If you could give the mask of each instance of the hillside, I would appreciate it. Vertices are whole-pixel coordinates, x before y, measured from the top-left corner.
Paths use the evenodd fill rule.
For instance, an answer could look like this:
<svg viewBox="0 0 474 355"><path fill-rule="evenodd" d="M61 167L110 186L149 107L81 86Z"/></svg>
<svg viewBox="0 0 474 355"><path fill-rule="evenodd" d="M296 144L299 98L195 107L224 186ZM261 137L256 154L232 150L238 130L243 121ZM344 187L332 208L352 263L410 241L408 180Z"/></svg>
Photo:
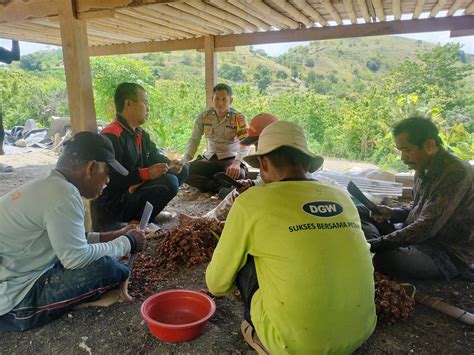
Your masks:
<svg viewBox="0 0 474 355"><path fill-rule="evenodd" d="M262 91L274 93L291 88L305 89L310 88L321 94L327 94L342 97L354 92L364 91L372 82L376 82L398 64L407 59L415 59L417 53L431 50L436 45L426 42L398 37L384 36L386 37L370 37L339 40L313 41L309 44L292 48L286 53L277 57L270 57L261 49L256 50L252 47L238 47L232 52L222 52L218 54L218 70L219 80L225 80L231 83L253 83ZM131 55L131 57L143 60L150 68L156 79L192 81L204 84L204 53L195 51L182 51ZM64 76L60 50L39 52L24 56L18 66L29 71L40 71L58 76ZM474 63L474 56L460 52L460 61L467 63ZM471 75L470 82L474 81Z"/></svg>

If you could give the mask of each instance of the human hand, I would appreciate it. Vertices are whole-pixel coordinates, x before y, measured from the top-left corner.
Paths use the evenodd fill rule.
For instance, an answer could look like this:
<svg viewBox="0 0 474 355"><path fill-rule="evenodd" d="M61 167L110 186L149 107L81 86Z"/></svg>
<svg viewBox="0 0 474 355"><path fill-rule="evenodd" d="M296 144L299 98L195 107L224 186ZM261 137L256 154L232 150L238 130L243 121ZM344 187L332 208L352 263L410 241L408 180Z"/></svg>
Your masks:
<svg viewBox="0 0 474 355"><path fill-rule="evenodd" d="M136 243L136 252L140 252L144 250L146 245L146 239L144 231L142 231L138 229L133 229L129 231L128 232L127 234L135 239Z"/></svg>
<svg viewBox="0 0 474 355"><path fill-rule="evenodd" d="M378 210L377 214L371 212L371 216L376 222L381 223L385 221L387 221L391 219L393 214L393 209L387 206L381 205L377 205Z"/></svg>
<svg viewBox="0 0 474 355"><path fill-rule="evenodd" d="M149 176L151 180L156 179L164 175L168 172L169 168L167 164L165 163L156 163L148 168Z"/></svg>
<svg viewBox="0 0 474 355"><path fill-rule="evenodd" d="M168 172L174 174L179 174L182 170L184 164L182 161L178 160L175 159L170 162L168 166L169 166L169 168Z"/></svg>
<svg viewBox="0 0 474 355"><path fill-rule="evenodd" d="M241 179L236 181L243 185L242 187L238 188L237 189L238 192L241 193L248 189L249 187L253 186L252 180L250 179Z"/></svg>
<svg viewBox="0 0 474 355"><path fill-rule="evenodd" d="M234 160L230 166L226 168L226 174L228 175L235 180L239 178L240 174L240 161L236 160Z"/></svg>

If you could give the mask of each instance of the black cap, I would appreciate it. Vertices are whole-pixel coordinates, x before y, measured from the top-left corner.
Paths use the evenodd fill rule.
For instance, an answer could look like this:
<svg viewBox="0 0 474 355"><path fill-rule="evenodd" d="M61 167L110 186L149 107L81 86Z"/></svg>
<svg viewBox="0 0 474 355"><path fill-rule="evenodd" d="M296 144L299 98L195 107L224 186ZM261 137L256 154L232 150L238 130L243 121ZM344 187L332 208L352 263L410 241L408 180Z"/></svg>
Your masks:
<svg viewBox="0 0 474 355"><path fill-rule="evenodd" d="M97 133L86 131L76 133L70 140L64 142L64 154L84 160L89 161L93 160L107 163L120 174L124 176L127 176L129 172L115 159L115 154L113 146L110 140L103 135Z"/></svg>

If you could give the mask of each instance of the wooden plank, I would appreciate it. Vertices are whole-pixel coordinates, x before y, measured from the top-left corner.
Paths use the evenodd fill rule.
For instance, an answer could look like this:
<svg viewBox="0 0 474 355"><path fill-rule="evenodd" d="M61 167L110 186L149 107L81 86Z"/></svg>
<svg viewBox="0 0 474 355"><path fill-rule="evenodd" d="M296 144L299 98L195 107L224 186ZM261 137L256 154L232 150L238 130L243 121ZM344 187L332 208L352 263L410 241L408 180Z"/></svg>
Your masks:
<svg viewBox="0 0 474 355"><path fill-rule="evenodd" d="M449 10L447 14L447 16L451 16L466 3L466 0L456 0L452 5Z"/></svg>
<svg viewBox="0 0 474 355"><path fill-rule="evenodd" d="M144 42L125 44L118 44L103 46L95 46L89 47L89 55L93 56L114 55L123 54L144 53L185 50L195 50L204 48L204 37L197 38L163 41Z"/></svg>
<svg viewBox="0 0 474 355"><path fill-rule="evenodd" d="M63 0L12 0L3 4L0 14L0 23L15 22L29 19L51 17L58 16L58 2ZM161 4L179 2L184 2L185 0L105 0L75 0L75 13L77 10L77 17L84 20L94 18L103 17L110 14L110 10L113 10L128 7L128 8L154 4Z"/></svg>
<svg viewBox="0 0 474 355"><path fill-rule="evenodd" d="M328 12L332 18L332 20L336 22L339 26L340 25L342 24L342 20L339 14L333 5L330 0L321 0L321 3L325 8Z"/></svg>
<svg viewBox="0 0 474 355"><path fill-rule="evenodd" d="M247 6L249 6L262 15L269 17L282 24L287 27L294 29L299 28L299 24L291 19L281 14L273 9L267 5L261 0L247 0Z"/></svg>
<svg viewBox="0 0 474 355"><path fill-rule="evenodd" d="M380 21L385 21L385 17L382 0L372 0L372 3L374 7L375 13L377 17Z"/></svg>
<svg viewBox="0 0 474 355"><path fill-rule="evenodd" d="M247 21L245 15L243 18L236 16L236 15L220 9L216 7L206 4L200 0L198 1L193 1L188 4L202 11L204 11L226 21L231 22L238 26L242 28L247 32L255 32L259 29L254 25Z"/></svg>
<svg viewBox="0 0 474 355"><path fill-rule="evenodd" d="M85 22L75 18L75 14L73 0L62 0L58 2L58 10L63 53L63 58L65 70L67 86L71 124L73 131L96 131L97 127L93 93L90 63L88 53L88 47L87 30Z"/></svg>
<svg viewBox="0 0 474 355"><path fill-rule="evenodd" d="M358 2L359 8L362 15L366 23L368 23L372 22L371 19L366 2L364 1L366 0L357 0Z"/></svg>
<svg viewBox="0 0 474 355"><path fill-rule="evenodd" d="M307 14L310 17L316 22L317 22L322 26L327 26L327 22L325 18L315 9L304 0L294 0L295 5L297 5L303 13Z"/></svg>
<svg viewBox="0 0 474 355"><path fill-rule="evenodd" d="M217 82L217 56L215 52L215 46L214 44L215 40L215 36L204 36L205 61L205 76L206 98L206 107L212 107L212 101L213 89Z"/></svg>
<svg viewBox="0 0 474 355"><path fill-rule="evenodd" d="M181 28L185 31L189 32L189 30L193 31L199 35L214 34L219 34L219 32L208 28L204 28L203 26L199 25L195 25L188 22L184 22L177 18L160 13L151 9L147 9L145 10L141 8L137 8L132 10L135 12L139 12L167 22L172 25L173 29L177 27Z"/></svg>
<svg viewBox="0 0 474 355"><path fill-rule="evenodd" d="M34 18L42 18L50 16L54 16L58 14L57 5L57 0L39 0L31 1L33 0L25 1L15 0L1 5L0 20L0 24L4 23L21 21Z"/></svg>
<svg viewBox="0 0 474 355"><path fill-rule="evenodd" d="M474 29L469 29L465 30L452 30L450 33L450 38L459 37L470 36L474 36Z"/></svg>
<svg viewBox="0 0 474 355"><path fill-rule="evenodd" d="M312 27L314 24L307 17L287 1L285 0L274 0L278 7L284 11L288 12L289 15L295 20L303 24L307 27Z"/></svg>
<svg viewBox="0 0 474 355"><path fill-rule="evenodd" d="M469 4L468 6L465 10L465 14L468 15L474 14L474 2L471 2L470 6Z"/></svg>
<svg viewBox="0 0 474 355"><path fill-rule="evenodd" d="M438 1L435 5L430 12L430 17L434 17L443 9L447 2L447 0L438 0Z"/></svg>
<svg viewBox="0 0 474 355"><path fill-rule="evenodd" d="M260 29L267 31L271 30L271 27L256 17L255 17L239 8L227 2L220 0L206 0L213 5L219 8L235 15L251 23Z"/></svg>
<svg viewBox="0 0 474 355"><path fill-rule="evenodd" d="M146 5L159 4L163 4L180 2L184 2L187 0L76 0L76 8L78 13L97 11L106 10L125 8L138 7Z"/></svg>
<svg viewBox="0 0 474 355"><path fill-rule="evenodd" d="M278 29L285 28L281 24L277 23L272 19L267 16L263 15L259 12L254 11L253 7L250 7L245 4L239 2L239 0L227 0L229 3L245 12L246 12L257 18L270 26L270 31L272 26L273 27Z"/></svg>
<svg viewBox="0 0 474 355"><path fill-rule="evenodd" d="M357 22L356 19L356 15L354 11L353 2L353 0L343 0L344 5L346 9L347 14L351 22L351 24L355 24Z"/></svg>
<svg viewBox="0 0 474 355"><path fill-rule="evenodd" d="M277 43L332 39L400 34L411 33L470 29L474 28L474 17L470 16L457 16L455 17L432 18L415 20L407 20L359 24L347 26L334 26L319 28L279 31L234 35L216 36L215 43L216 47L253 45L260 44Z"/></svg>
<svg viewBox="0 0 474 355"><path fill-rule="evenodd" d="M455 17L433 18L414 20L406 20L360 24L345 26L334 26L319 28L263 32L246 34L215 36L214 48L216 48L263 44L332 39L372 36L390 35L411 33L474 29L474 16L456 16ZM90 55L108 55L166 51L185 50L192 49L196 50L204 48L204 41L202 37L193 39L137 43L122 45L114 45L94 47L89 48Z"/></svg>
<svg viewBox="0 0 474 355"><path fill-rule="evenodd" d="M401 18L401 4L400 0L392 0L392 10L394 17L395 20L400 20Z"/></svg>
<svg viewBox="0 0 474 355"><path fill-rule="evenodd" d="M413 12L413 19L417 19L420 15L423 10L424 5L426 1L427 0L417 0L417 2L415 8Z"/></svg>
<svg viewBox="0 0 474 355"><path fill-rule="evenodd" d="M226 32L224 28L212 22L203 20L195 16L181 10L176 9L168 6L152 6L151 8L157 13L164 14L179 20L179 22L189 22L193 24L201 26L207 31L207 27L212 31L218 31L215 33L220 34ZM209 32L209 34L213 32Z"/></svg>
<svg viewBox="0 0 474 355"><path fill-rule="evenodd" d="M179 3L174 4L170 4L170 6L194 17L209 21L211 23L215 24L221 28L226 29L226 32L230 31L234 33L240 33L244 32L244 28L233 23L220 17L206 12L201 9L196 8L187 4Z"/></svg>

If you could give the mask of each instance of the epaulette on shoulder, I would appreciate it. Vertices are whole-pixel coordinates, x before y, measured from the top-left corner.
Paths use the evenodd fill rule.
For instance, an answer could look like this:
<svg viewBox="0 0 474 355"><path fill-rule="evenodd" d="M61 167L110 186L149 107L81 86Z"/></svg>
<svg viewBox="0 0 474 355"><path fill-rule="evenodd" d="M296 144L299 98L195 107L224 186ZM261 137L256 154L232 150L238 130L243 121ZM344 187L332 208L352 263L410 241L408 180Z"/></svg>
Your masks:
<svg viewBox="0 0 474 355"><path fill-rule="evenodd" d="M124 128L121 126L119 122L115 121L105 127L101 132L101 134L111 134L119 138Z"/></svg>

